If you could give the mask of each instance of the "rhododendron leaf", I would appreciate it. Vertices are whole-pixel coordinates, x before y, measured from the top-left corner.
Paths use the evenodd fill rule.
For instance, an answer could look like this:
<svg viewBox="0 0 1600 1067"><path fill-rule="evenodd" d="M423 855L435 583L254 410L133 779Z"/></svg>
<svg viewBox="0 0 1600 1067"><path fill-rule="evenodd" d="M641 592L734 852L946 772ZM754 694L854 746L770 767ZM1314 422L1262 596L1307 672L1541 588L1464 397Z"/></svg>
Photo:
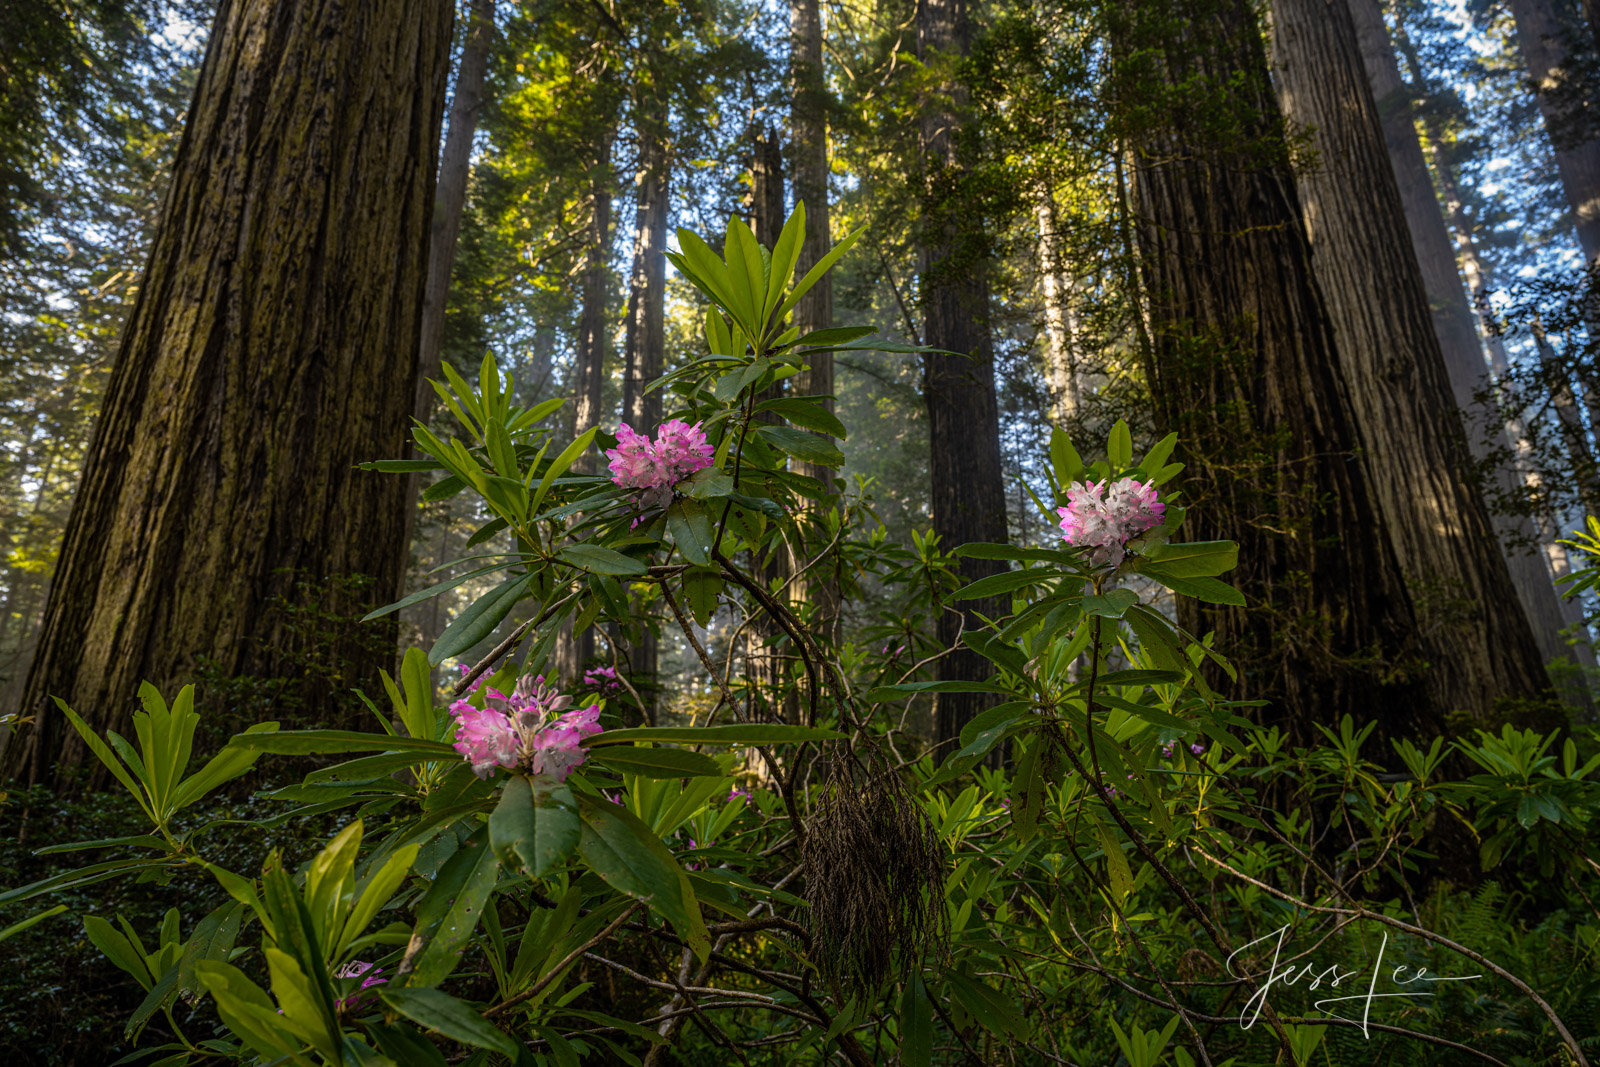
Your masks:
<svg viewBox="0 0 1600 1067"><path fill-rule="evenodd" d="M595 437L598 428L592 427L579 436L553 460L543 476L533 497L530 509L532 513L537 513L554 480L566 472L577 458L589 448Z"/></svg>
<svg viewBox="0 0 1600 1067"><path fill-rule="evenodd" d="M1163 565L1152 563L1140 568L1140 572L1152 578L1173 591L1205 602L1243 607L1246 603L1243 594L1233 587L1215 578L1206 576L1184 577L1170 573Z"/></svg>
<svg viewBox="0 0 1600 1067"><path fill-rule="evenodd" d="M701 626L706 626L716 609L719 595L726 584L717 572L709 568L692 568L683 576L683 592L696 623Z"/></svg>
<svg viewBox="0 0 1600 1067"><path fill-rule="evenodd" d="M1052 466L1058 491L1062 492L1074 481L1080 480L1084 471L1084 465L1069 436L1058 427L1052 427L1049 448Z"/></svg>
<svg viewBox="0 0 1600 1067"><path fill-rule="evenodd" d="M413 843L395 851L375 873L371 873L358 884L359 891L353 907L344 922L333 954L334 958L342 957L352 942L366 930L382 907L387 904L401 886L415 863L420 845Z"/></svg>
<svg viewBox="0 0 1600 1067"><path fill-rule="evenodd" d="M1133 878L1127 859L1114 832L1096 817L1095 826L1107 864L1112 892L1120 904L1133 889Z"/></svg>
<svg viewBox="0 0 1600 1067"><path fill-rule="evenodd" d="M806 212L803 202L797 201L794 210L786 221L771 251L768 283L763 303L763 318L769 317L779 304L785 290L792 279L803 241Z"/></svg>
<svg viewBox="0 0 1600 1067"><path fill-rule="evenodd" d="M847 437L846 427L835 415L820 404L813 401L794 398L780 398L761 403L756 407L756 412L769 411L778 414L796 426L842 439Z"/></svg>
<svg viewBox="0 0 1600 1067"><path fill-rule="evenodd" d="M398 1012L424 1027L455 1041L481 1048L486 1048L515 1059L521 1050L518 1042L512 1036L497 1028L468 1003L437 990L411 987L396 988L378 987L380 998Z"/></svg>
<svg viewBox="0 0 1600 1067"><path fill-rule="evenodd" d="M793 288L774 314L780 322L798 302L838 261L856 242L866 230L865 223L841 240L821 258Z"/></svg>
<svg viewBox="0 0 1600 1067"><path fill-rule="evenodd" d="M333 1005L321 995L322 991L291 954L272 946L265 946L263 952L267 961L272 992L278 1002L285 1027L316 1049L331 1061L338 1062L339 1029L335 1019Z"/></svg>
<svg viewBox="0 0 1600 1067"><path fill-rule="evenodd" d="M858 327L834 327L810 331L793 342L796 348L819 348L851 343L874 334L877 330L869 325Z"/></svg>
<svg viewBox="0 0 1600 1067"><path fill-rule="evenodd" d="M1040 752L1041 746L1046 743L1043 734L1035 735L1032 745L1027 744L1013 774L1010 812L1013 827L1020 841L1027 842L1037 832L1045 788L1041 765Z"/></svg>
<svg viewBox="0 0 1600 1067"><path fill-rule="evenodd" d="M487 421L486 415L471 387L449 362L445 360L441 369L449 384L451 392L445 392L436 383L435 388L450 407L456 412L462 423L476 437L480 436L477 429ZM453 401L459 400L459 407Z"/></svg>
<svg viewBox="0 0 1600 1067"><path fill-rule="evenodd" d="M436 666L446 659L466 651L488 638L521 599L534 578L534 573L508 578L467 607L446 628L428 655L430 664Z"/></svg>
<svg viewBox="0 0 1600 1067"><path fill-rule="evenodd" d="M903 1067L931 1067L933 1060L934 1035L932 1006L920 973L913 972L906 980L901 1000L900 1015L900 1060Z"/></svg>
<svg viewBox="0 0 1600 1067"><path fill-rule="evenodd" d="M83 920L85 931L89 941L115 965L133 977L145 991L151 988L152 980L143 952L136 948L130 938L119 932L106 920L98 916L88 915Z"/></svg>
<svg viewBox="0 0 1600 1067"><path fill-rule="evenodd" d="M175 812L201 799L217 787L247 772L259 757L260 753L231 747L225 748L204 765L201 769L181 782L175 791L168 805L169 812ZM247 735L276 733L279 725L276 721L252 724L243 732Z"/></svg>
<svg viewBox="0 0 1600 1067"><path fill-rule="evenodd" d="M483 914L485 905L497 881L500 865L488 840L488 833L480 828L444 865L417 907L413 943L423 946L405 983L411 986L435 986L454 971Z"/></svg>
<svg viewBox="0 0 1600 1067"><path fill-rule="evenodd" d="M563 547L559 554L561 559L573 565L594 573L608 575L643 575L649 571L646 564L634 558L601 546L586 544L576 544Z"/></svg>
<svg viewBox="0 0 1600 1067"><path fill-rule="evenodd" d="M1183 578L1219 575L1235 569L1238 559L1238 543L1231 541L1207 541L1203 542L1168 543L1148 549L1144 554L1145 562L1134 569L1144 570L1154 563L1166 575Z"/></svg>
<svg viewBox="0 0 1600 1067"><path fill-rule="evenodd" d="M956 1000L988 1030L1002 1036L1023 1040L1030 1034L1028 1024L1008 998L979 980L951 971L945 975Z"/></svg>
<svg viewBox="0 0 1600 1067"><path fill-rule="evenodd" d="M1161 469L1176 446L1178 436L1176 432L1172 432L1155 444L1138 465L1138 469L1144 472L1147 477L1152 476Z"/></svg>
<svg viewBox="0 0 1600 1067"><path fill-rule="evenodd" d="M962 641L970 648L1005 670L1026 679L1027 658L1021 650L1014 646L998 639L991 633L983 631L969 631L962 634Z"/></svg>
<svg viewBox="0 0 1600 1067"><path fill-rule="evenodd" d="M735 487L732 477L711 467L696 472L681 485L686 495L694 499L702 500L721 497L733 492Z"/></svg>
<svg viewBox="0 0 1600 1067"><path fill-rule="evenodd" d="M584 795L579 798L582 829L578 849L585 862L613 888L646 903L669 922L702 963L709 957L711 945L691 884L673 856L657 836L631 812L621 806Z"/></svg>
<svg viewBox="0 0 1600 1067"><path fill-rule="evenodd" d="M678 549L691 564L709 565L713 536L709 515L699 502L691 500L678 500L668 509L666 515L667 527Z"/></svg>
<svg viewBox="0 0 1600 1067"><path fill-rule="evenodd" d="M744 314L741 304L736 298L732 273L722 260L699 235L685 228L676 230L680 251L667 250L666 256L687 279L709 297L712 303L727 312L742 325L753 328L753 322L743 323Z"/></svg>
<svg viewBox="0 0 1600 1067"><path fill-rule="evenodd" d="M748 225L736 215L730 215L724 241L723 252L739 306L730 309L741 313L740 317L747 321L751 338L755 340L764 336L768 318L763 312L770 268L768 256Z"/></svg>
<svg viewBox="0 0 1600 1067"><path fill-rule="evenodd" d="M230 739L229 747L264 752L300 755L362 751L385 752L410 752L431 758L456 760L460 757L450 745L435 740L339 730L303 730L266 733L241 733Z"/></svg>
<svg viewBox="0 0 1600 1067"><path fill-rule="evenodd" d="M965 600L985 598L1063 578L1079 580L1082 572L1061 570L1057 568L1038 568L1007 572L982 578L958 590L949 596L949 600Z"/></svg>
<svg viewBox="0 0 1600 1067"><path fill-rule="evenodd" d="M147 814L153 819L155 814L150 808L145 794L107 744L59 697L51 697L89 748L134 797Z"/></svg>
<svg viewBox="0 0 1600 1067"><path fill-rule="evenodd" d="M1113 426L1108 438L1107 457L1114 470L1122 470L1128 468L1132 461L1132 449L1131 434L1125 420L1119 419Z"/></svg>
<svg viewBox="0 0 1600 1067"><path fill-rule="evenodd" d="M795 427L763 425L757 428L757 434L770 445L800 460L832 467L839 467L844 461L843 453L828 439Z"/></svg>
<svg viewBox="0 0 1600 1067"><path fill-rule="evenodd" d="M520 868L533 877L541 877L565 861L577 844L579 833L578 807L568 786L542 778L531 779L517 774L507 781L499 803L489 819L489 841L501 864L509 869Z"/></svg>
<svg viewBox="0 0 1600 1067"><path fill-rule="evenodd" d="M611 730L583 739L582 746L588 748L639 741L662 741L683 744L755 745L843 739L850 735L833 730L777 723L745 723L702 727L645 727Z"/></svg>
<svg viewBox="0 0 1600 1067"><path fill-rule="evenodd" d="M224 1023L249 1047L272 1062L288 1062L309 1067L313 1061L300 1052L301 1042L285 1029L277 1007L266 993L237 968L223 961L205 960L196 965L197 977L211 994Z"/></svg>
<svg viewBox="0 0 1600 1067"><path fill-rule="evenodd" d="M682 749L662 748L647 748L632 746L609 746L593 750L592 762L613 770L645 778L664 779L722 776L722 768L708 756Z"/></svg>
<svg viewBox="0 0 1600 1067"><path fill-rule="evenodd" d="M1138 603L1138 596L1130 590L1118 588L1098 596L1086 596L1082 602L1082 611L1085 616L1099 616L1119 619L1132 607Z"/></svg>

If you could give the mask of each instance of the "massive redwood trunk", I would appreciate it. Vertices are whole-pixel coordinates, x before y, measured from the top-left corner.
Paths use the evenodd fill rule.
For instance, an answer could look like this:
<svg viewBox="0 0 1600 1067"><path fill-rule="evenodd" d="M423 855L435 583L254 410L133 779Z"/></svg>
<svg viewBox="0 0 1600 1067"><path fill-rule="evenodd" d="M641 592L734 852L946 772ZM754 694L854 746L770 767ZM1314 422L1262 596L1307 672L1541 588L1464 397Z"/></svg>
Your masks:
<svg viewBox="0 0 1600 1067"><path fill-rule="evenodd" d="M1486 274L1480 264L1449 161L1442 157L1437 116L1430 110L1423 115L1434 166L1430 172L1411 103L1413 88L1404 83L1378 0L1348 0L1366 75L1380 122L1449 380L1463 419L1469 445L1480 461L1487 457L1492 439L1509 437L1512 429L1485 424L1486 409L1473 398L1488 382L1484 348L1499 350L1500 338L1487 328L1481 334L1472 301L1488 302ZM1570 623L1553 586L1545 560L1530 549L1540 535L1529 516L1500 515L1493 518L1512 581L1545 661L1565 658L1573 654L1561 632ZM1492 475L1501 494L1515 493L1523 471L1501 464ZM1436 175L1446 210L1442 215L1434 184ZM1424 84L1415 65L1411 72L1419 90Z"/></svg>
<svg viewBox="0 0 1600 1067"><path fill-rule="evenodd" d="M929 419L932 524L944 552L971 542L1005 542L1008 538L989 309L987 250L982 221L962 191L966 171L957 144L966 95L954 77L953 62L969 52L970 28L965 0L920 0L916 18L918 58L942 73L942 82L922 105L920 123L925 187L919 237L919 267L925 345L959 354L930 354L924 357L924 393ZM959 643L961 630L979 628L978 611L993 617L1002 607L989 601L969 601L941 611L936 629L940 645L957 650L939 660L939 680L981 680L992 672L988 661ZM981 694L940 694L935 700L935 737L948 755L963 726L987 704ZM1004 568L992 562L964 559L957 570L968 582Z"/></svg>
<svg viewBox="0 0 1600 1067"><path fill-rule="evenodd" d="M1323 0L1272 0L1273 78L1285 117L1310 133L1318 164L1296 172L1315 273L1333 329L1339 366L1366 448L1376 506L1413 597L1428 668L1423 679L1436 705L1489 722L1499 701L1532 699L1550 688L1537 643L1519 602L1479 489L1470 476L1471 458L1443 357L1347 5Z"/></svg>
<svg viewBox="0 0 1600 1067"><path fill-rule="evenodd" d="M1422 673L1413 608L1398 562L1383 532L1375 487L1358 454L1362 444L1343 382L1333 332L1315 277L1256 17L1249 0L1184 3L1188 32L1177 38L1166 31L1169 4L1130 0L1115 12L1112 35L1117 80L1135 167L1137 237L1153 335L1148 376L1161 423L1179 433L1188 466L1183 482L1188 515L1184 539L1232 538L1240 543L1240 568L1229 578L1248 598L1243 609L1181 601L1182 620L1197 633L1215 632L1215 644L1241 668L1241 683L1225 687L1228 695L1269 700L1261 718L1308 737L1315 722L1332 724L1345 714L1380 722L1386 733L1437 727L1445 710L1417 680Z"/></svg>
<svg viewBox="0 0 1600 1067"><path fill-rule="evenodd" d="M392 629L341 627L326 635L281 610L312 595L331 617L348 617L398 596L403 576L405 479L355 469L358 463L401 453L412 400L453 5L442 0L373 0L357 5L321 0L223 1L218 9L145 276L122 339L67 530L22 710L38 720L9 744L4 769L35 781L51 778L51 764L79 762L86 752L49 699L58 695L98 728L124 731L141 680L171 692L207 662L218 674L282 680L277 707L300 721L324 715L334 692L369 681L393 658ZM309 658L338 665L337 682L304 669ZM349 586L354 575L370 583L358 595Z"/></svg>

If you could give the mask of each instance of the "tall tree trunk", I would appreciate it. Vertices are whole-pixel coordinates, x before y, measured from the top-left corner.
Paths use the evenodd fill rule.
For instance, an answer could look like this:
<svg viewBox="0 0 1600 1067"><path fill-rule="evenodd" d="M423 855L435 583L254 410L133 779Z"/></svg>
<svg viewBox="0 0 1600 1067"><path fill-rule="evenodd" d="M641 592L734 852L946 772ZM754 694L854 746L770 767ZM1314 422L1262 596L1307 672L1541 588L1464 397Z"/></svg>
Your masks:
<svg viewBox="0 0 1600 1067"><path fill-rule="evenodd" d="M609 131L600 138L590 186L590 214L581 284L581 305L573 374L573 433L575 437L600 424L603 412L607 331L607 304L609 287L612 207L610 174L612 135ZM595 639L592 627L577 635L571 629L573 620L565 621L554 653L557 674L567 685L577 681L594 652ZM573 467L591 473L597 468L593 450L579 457Z"/></svg>
<svg viewBox="0 0 1600 1067"><path fill-rule="evenodd" d="M924 393L929 419L932 524L946 553L968 542L1006 542L1008 538L989 309L987 250L981 221L961 192L967 174L956 145L967 95L950 74L920 108L921 151L925 185L918 251L925 345L962 355L930 354L924 357ZM971 47L966 0L919 0L916 16L918 58L925 64L945 71ZM968 601L940 612L936 632L941 646L956 649L939 661L939 680L982 680L992 672L988 661L960 643L960 631L979 628L978 611L994 617L1003 607L991 601ZM934 701L935 737L943 756L954 750L961 728L989 703L980 694L939 694ZM962 559L958 566L959 577L968 582L1004 569L991 561Z"/></svg>
<svg viewBox="0 0 1600 1067"><path fill-rule="evenodd" d="M780 139L777 130L757 125L752 130L750 224L758 241L764 246L769 248L776 244L785 220L783 177L783 159Z"/></svg>
<svg viewBox="0 0 1600 1067"><path fill-rule="evenodd" d="M641 157L636 189L637 200L633 259L625 329L624 411L626 420L641 433L650 433L662 419L662 399L659 391L646 391L646 387L664 372L665 253L670 210L671 161L665 138L667 117L664 110L640 126ZM648 624L641 621L630 648L629 665L632 677L651 684L640 688L640 695L653 707L645 709L647 720L654 721L653 695L659 659L658 640Z"/></svg>
<svg viewBox="0 0 1600 1067"><path fill-rule="evenodd" d="M440 159L437 190L432 221L414 416L426 422L436 406L437 395L428 380L440 378L447 298L470 176L472 147L483 102L483 90L495 28L495 0L472 0L468 25L448 116L447 133Z"/></svg>
<svg viewBox="0 0 1600 1067"><path fill-rule="evenodd" d="M1513 15L1518 45L1544 120L1554 144L1557 168L1586 264L1594 269L1600 256L1600 138L1579 139L1591 129L1593 121L1574 121L1578 117L1567 114L1553 91L1571 76L1564 33L1569 29L1558 16L1553 0L1507 0L1506 5Z"/></svg>
<svg viewBox="0 0 1600 1067"><path fill-rule="evenodd" d="M827 98L819 0L790 0L790 176L794 201L806 208L805 232L796 267L796 278L802 278L831 248ZM791 553L789 572L797 575L789 591L796 605L810 605L814 622L822 634L831 638L836 632L839 599L837 574L824 563L809 571L804 570L810 560L798 558L802 554L813 557L827 542L816 537L802 543L803 553ZM834 359L831 351L809 355L806 368L790 380L791 392L798 396L814 396L827 410L834 410ZM801 335L833 326L833 290L831 274L824 276L795 306L791 320ZM831 468L797 460L793 465L796 472L817 479L829 493L835 488ZM806 509L808 519L825 508L813 506Z"/></svg>
<svg viewBox="0 0 1600 1067"><path fill-rule="evenodd" d="M1378 0L1348 0L1364 65L1377 109L1450 382L1463 416L1469 444L1480 462L1487 457L1494 436L1527 449L1518 427L1493 427L1483 424L1488 411L1473 398L1487 383L1482 348L1489 349L1491 367L1500 374L1504 363L1503 343L1488 321L1488 275L1478 256L1451 162L1444 156L1437 116L1431 109L1423 114L1428 160L1411 105L1413 90L1402 78L1393 44L1399 44L1418 92L1427 82L1404 30L1392 44ZM1548 662L1571 654L1561 631L1573 621L1557 594L1543 553L1530 551L1542 538L1531 516L1500 515L1493 518L1509 571L1543 657ZM1500 493L1516 494L1519 481L1535 473L1519 465L1501 465L1493 472ZM1435 176L1445 204L1442 216L1434 185ZM1582 648L1578 654L1592 660L1592 651ZM1482 318L1473 311L1474 304L1484 311Z"/></svg>
<svg viewBox="0 0 1600 1067"><path fill-rule="evenodd" d="M1315 277L1255 13L1249 0L1213 0L1200 11L1185 3L1189 32L1178 38L1166 32L1169 4L1125 0L1112 27L1119 82L1146 116L1132 131L1138 245L1153 332L1148 374L1160 421L1179 434L1190 461L1185 482L1188 539L1230 538L1240 542L1240 568L1230 577L1249 600L1245 609L1180 602L1182 620L1197 633L1216 632L1216 645L1241 666L1241 682L1229 694L1270 701L1264 719L1282 722L1297 736L1351 713L1378 721L1388 734L1437 727L1445 710L1418 681L1417 624L1401 570L1383 530L1375 491L1365 466L1352 460L1362 445L1343 383L1332 330ZM1243 456L1264 456L1256 469L1239 468Z"/></svg>
<svg viewBox="0 0 1600 1067"><path fill-rule="evenodd" d="M325 0L223 1L218 9L143 282L123 335L72 511L22 708L39 722L8 746L4 770L37 781L88 754L49 700L59 695L97 728L124 731L141 680L170 692L208 659L223 675L281 678L313 718L329 709L327 680L289 677L309 653L335 656L348 679L366 678L393 659L392 627L353 631L328 650L329 635L299 633L272 605L295 594L297 579L326 582L328 610L350 616L399 595L405 563L405 479L355 469L360 462L399 454L412 406L436 155L446 85L452 5L441 0L375 0L355 6ZM359 575L372 581L362 596L346 595L338 578Z"/></svg>
<svg viewBox="0 0 1600 1067"><path fill-rule="evenodd" d="M1340 364L1365 444L1378 510L1413 596L1429 666L1425 680L1438 706L1470 712L1480 723L1491 721L1497 700L1532 698L1550 687L1537 643L1519 601L1479 488L1470 475L1472 458L1440 348L1416 255L1347 6L1326 0L1272 0L1273 77L1286 119L1310 131L1320 165L1296 173L1317 278L1332 325Z"/></svg>
<svg viewBox="0 0 1600 1067"><path fill-rule="evenodd" d="M1047 381L1050 392L1051 421L1059 425L1072 418L1080 405L1080 384L1075 355L1075 330L1074 313L1069 300L1071 285L1063 260L1060 237L1060 224L1054 192L1047 182L1041 182L1036 194L1035 214L1039 235L1040 272L1045 326Z"/></svg>

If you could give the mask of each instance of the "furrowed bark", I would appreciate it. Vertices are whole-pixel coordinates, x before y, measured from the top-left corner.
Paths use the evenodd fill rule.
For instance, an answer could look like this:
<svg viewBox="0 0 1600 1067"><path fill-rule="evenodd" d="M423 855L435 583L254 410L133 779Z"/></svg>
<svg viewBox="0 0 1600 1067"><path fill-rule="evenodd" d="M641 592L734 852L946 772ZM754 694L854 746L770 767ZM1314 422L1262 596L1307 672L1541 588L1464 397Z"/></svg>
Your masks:
<svg viewBox="0 0 1600 1067"><path fill-rule="evenodd" d="M1246 594L1244 609L1180 600L1180 618L1197 634L1215 631L1215 642L1241 669L1239 685L1215 677L1228 695L1267 700L1261 716L1303 738L1357 710L1390 734L1438 727L1445 711L1418 681L1417 623L1399 564L1385 535L1370 474L1357 457L1363 444L1343 382L1332 329L1315 277L1256 17L1249 0L1219 0L1182 6L1184 34L1170 32L1178 10L1174 5L1131 0L1116 10L1111 36L1125 113L1142 117L1128 128L1135 168L1136 233L1152 329L1149 381L1161 424L1179 433L1186 456L1184 540L1231 539L1240 542L1240 567L1228 579Z"/></svg>
<svg viewBox="0 0 1600 1067"><path fill-rule="evenodd" d="M925 190L919 252L925 344L956 354L929 354L924 357L924 395L929 418L932 523L944 552L971 542L1006 542L1008 537L989 308L987 249L981 219L961 192L965 168L956 144L966 101L964 90L947 74L942 85L923 103L920 121ZM943 69L970 50L970 28L965 0L921 0L916 15L918 59ZM960 609L942 610L936 623L939 644L956 650L939 661L939 680L981 680L993 672L988 660L959 643L960 631L979 628L978 612L994 617L1003 607L993 600L963 602ZM962 727L991 702L981 694L941 694L934 699L935 737L942 755L952 751ZM962 559L956 569L965 582L1005 569L993 561Z"/></svg>
<svg viewBox="0 0 1600 1067"><path fill-rule="evenodd" d="M1515 591L1480 490L1471 477L1471 458L1385 143L1347 5L1326 0L1272 0L1273 80L1286 119L1309 132L1318 163L1295 172L1316 276L1333 329L1339 367L1362 435L1376 506L1413 598L1428 667L1423 680L1438 707L1467 711L1484 725L1495 721L1497 701L1533 699L1550 689L1538 646Z"/></svg>
<svg viewBox="0 0 1600 1067"><path fill-rule="evenodd" d="M69 522L22 710L38 720L8 745L4 770L38 782L88 754L49 699L59 695L97 729L126 731L140 681L151 681L169 695L207 660L220 675L282 680L282 696L298 698L306 720L330 711L326 679L308 677L301 665L307 655L336 656L351 684L393 663L393 624L352 631L331 649L328 635L303 632L275 608L305 578L328 590L324 609L345 618L398 597L403 577L406 479L355 469L363 461L401 455L413 399L438 140L446 85L452 5L441 0L374 0L357 6L321 0L223 1L217 13L143 282L125 329ZM371 582L358 596L345 591L338 579L359 574Z"/></svg>

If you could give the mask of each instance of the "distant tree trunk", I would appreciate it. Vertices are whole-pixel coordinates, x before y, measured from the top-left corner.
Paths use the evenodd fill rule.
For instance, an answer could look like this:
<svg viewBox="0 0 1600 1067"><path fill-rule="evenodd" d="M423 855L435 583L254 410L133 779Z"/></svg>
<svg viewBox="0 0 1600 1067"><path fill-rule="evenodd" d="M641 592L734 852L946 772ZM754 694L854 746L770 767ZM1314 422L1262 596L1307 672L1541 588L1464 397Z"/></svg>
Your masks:
<svg viewBox="0 0 1600 1067"><path fill-rule="evenodd" d="M1516 593L1480 490L1471 477L1471 457L1432 319L1428 300L1347 5L1326 0L1272 0L1273 78L1286 119L1310 130L1320 165L1296 173L1317 279L1331 320L1342 372L1368 454L1379 513L1412 592L1429 667L1425 680L1440 707L1469 711L1479 722L1491 722L1497 700L1531 698L1550 688L1537 643Z"/></svg>
<svg viewBox="0 0 1600 1067"><path fill-rule="evenodd" d="M785 219L782 148L777 130L758 126L753 127L752 135L750 223L757 239L762 245L770 248L776 243Z"/></svg>
<svg viewBox="0 0 1600 1067"><path fill-rule="evenodd" d="M1514 18L1518 45L1555 150L1557 169L1573 218L1586 264L1594 268L1600 255L1600 138L1579 139L1593 126L1592 121L1574 121L1579 117L1567 114L1551 92L1571 76L1564 32L1568 30L1551 0L1505 0Z"/></svg>
<svg viewBox="0 0 1600 1067"><path fill-rule="evenodd" d="M664 372L665 253L670 211L670 155L665 141L667 117L664 110L642 126L640 170L636 187L637 201L633 258L625 330L624 414L628 422L641 433L650 433L662 418L662 393L645 388ZM630 649L629 666L632 677L654 683L658 668L658 641L648 625L641 623ZM653 688L640 688L642 698L651 703ZM654 707L646 709L646 718L653 721Z"/></svg>
<svg viewBox="0 0 1600 1067"><path fill-rule="evenodd" d="M822 27L819 0L790 0L790 176L794 201L806 209L805 233L796 267L796 278L802 278L831 248L827 98L822 43ZM816 569L799 575L789 590L794 603L813 607L815 621L824 635L833 637L838 622L838 575L820 563ZM808 356L806 368L789 381L793 395L822 397L818 402L830 411L834 409L834 356L830 351ZM833 326L833 290L831 274L825 276L795 305L792 321L802 335ZM825 466L795 460L793 467L799 473L819 480L830 493L834 488L833 471ZM798 573L811 561L791 554L789 573ZM826 542L804 544L805 554L812 557L825 547Z"/></svg>
<svg viewBox="0 0 1600 1067"><path fill-rule="evenodd" d="M1050 392L1052 422L1060 426L1075 415L1080 403L1080 385L1075 352L1075 329L1074 313L1069 301L1071 286L1062 258L1060 224L1054 192L1047 183L1041 183L1036 193L1035 215L1039 232L1039 253L1045 329L1047 380Z"/></svg>
<svg viewBox="0 0 1600 1067"><path fill-rule="evenodd" d="M414 416L426 423L435 407L438 397L428 380L440 378L447 299L471 170L471 152L483 99L483 89L495 28L495 0L472 0L468 25L449 111L447 132L440 160L437 193L433 213Z"/></svg>
<svg viewBox="0 0 1600 1067"><path fill-rule="evenodd" d="M1232 538L1240 543L1240 567L1230 577L1249 601L1240 609L1180 601L1180 616L1195 633L1216 632L1215 645L1241 667L1241 682L1228 695L1269 700L1264 716L1303 737L1349 713L1378 722L1386 734L1435 728L1446 710L1413 678L1418 672L1416 621L1400 567L1383 532L1371 476L1354 457L1362 445L1340 373L1332 329L1316 282L1257 22L1250 0L1215 0L1189 15L1190 32L1178 39L1166 32L1167 4L1126 0L1111 27L1118 82L1148 116L1132 131L1138 244L1153 333L1148 375L1160 422L1177 433L1188 456L1185 539Z"/></svg>
<svg viewBox="0 0 1600 1067"><path fill-rule="evenodd" d="M1431 174L1411 104L1413 89L1403 80L1378 0L1350 0L1349 5L1368 79L1378 111L1449 379L1465 421L1468 440L1479 462L1487 456L1493 436L1525 445L1515 427L1485 426L1486 409L1473 398L1487 383L1484 348L1504 366L1503 344L1488 322L1488 287L1486 273L1478 257L1451 163L1443 154L1437 116L1431 109L1422 116L1432 165ZM1531 516L1500 515L1493 518L1514 585L1546 662L1570 654L1561 631L1572 622L1555 589L1545 559L1531 550L1541 537ZM1517 482L1532 472L1502 464L1493 473L1501 494L1517 493ZM1427 82L1402 29L1398 41L1418 92ZM1446 212L1442 216L1433 183L1436 176ZM1485 322L1473 312L1474 303L1485 311ZM1579 649L1579 655L1593 659L1591 650Z"/></svg>
<svg viewBox="0 0 1600 1067"><path fill-rule="evenodd" d="M919 254L925 344L962 355L930 354L924 357L924 393L929 419L932 524L944 552L971 542L1006 542L1008 537L988 299L988 253L981 220L960 192L966 172L956 146L967 94L950 77L921 106L921 152L925 183ZM971 42L966 0L920 0L916 16L918 59L937 68L967 54ZM939 643L957 650L938 661L939 680L980 680L992 673L989 661L960 644L960 631L979 628L978 611L993 617L1003 608L991 601L966 601L961 610L942 609L936 625ZM962 727L989 703L981 694L939 694L934 702L935 734L941 757L953 752ZM964 582L998 572L1004 565L964 558L957 569Z"/></svg>
<svg viewBox="0 0 1600 1067"><path fill-rule="evenodd" d="M206 660L222 675L276 678L314 719L332 706L327 680L296 673L306 656L334 657L348 686L393 662L393 630L371 626L334 639L288 626L274 599L293 597L297 580L324 583L324 610L350 617L399 595L405 566L405 479L355 469L358 462L399 455L412 406L437 148L446 86L452 5L441 0L373 0L360 6L315 0L223 1L218 9L143 282L123 334L66 533L23 706L39 723L11 740L3 770L37 782L88 754L49 699L58 695L96 727L124 732L142 680L171 693ZM358 597L339 579L359 575L371 583Z"/></svg>
<svg viewBox="0 0 1600 1067"><path fill-rule="evenodd" d="M590 213L581 283L581 305L573 375L573 436L599 425L603 414L610 263L612 201L610 176L612 135L608 132L600 139L590 186ZM564 623L555 650L556 673L568 684L577 681L595 649L593 628L573 635L571 619ZM591 473L598 467L592 450L577 459L574 468Z"/></svg>

